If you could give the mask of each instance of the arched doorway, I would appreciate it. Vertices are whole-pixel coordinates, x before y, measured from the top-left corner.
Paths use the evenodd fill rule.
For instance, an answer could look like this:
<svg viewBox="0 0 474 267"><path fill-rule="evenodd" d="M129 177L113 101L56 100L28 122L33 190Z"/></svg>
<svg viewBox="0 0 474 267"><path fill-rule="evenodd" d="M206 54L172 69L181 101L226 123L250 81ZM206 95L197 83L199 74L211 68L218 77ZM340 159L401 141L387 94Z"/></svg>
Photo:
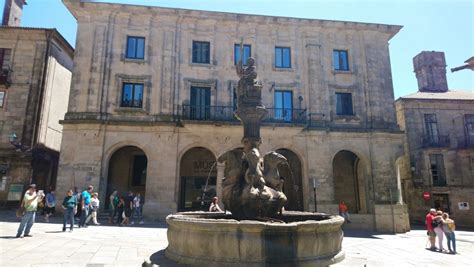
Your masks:
<svg viewBox="0 0 474 267"><path fill-rule="evenodd" d="M216 196L216 184L217 170L215 167L216 159L213 153L207 149L202 147L195 147L186 152L181 159L180 166L180 199L178 207L178 211L208 210L212 197Z"/></svg>
<svg viewBox="0 0 474 267"><path fill-rule="evenodd" d="M364 177L364 170L362 166L361 161L357 155L350 151L344 150L336 154L333 160L333 173L334 179L335 201L338 203L343 200L347 205L349 212L354 213L367 213L367 208L366 189Z"/></svg>
<svg viewBox="0 0 474 267"><path fill-rule="evenodd" d="M135 193L140 193L142 202L145 200L145 191L147 171L147 157L143 150L134 146L125 146L114 152L110 159L107 183L107 188L106 207L109 207L109 196L115 189L120 193L118 194L125 196L129 190Z"/></svg>
<svg viewBox="0 0 474 267"><path fill-rule="evenodd" d="M290 150L286 149L279 149L275 151L288 159L289 166L280 165L278 169L281 177L285 180L283 188L283 191L287 197L288 201L285 206L285 209L288 210L302 211L304 209L303 204L302 181L302 171L301 162L299 158L295 153Z"/></svg>

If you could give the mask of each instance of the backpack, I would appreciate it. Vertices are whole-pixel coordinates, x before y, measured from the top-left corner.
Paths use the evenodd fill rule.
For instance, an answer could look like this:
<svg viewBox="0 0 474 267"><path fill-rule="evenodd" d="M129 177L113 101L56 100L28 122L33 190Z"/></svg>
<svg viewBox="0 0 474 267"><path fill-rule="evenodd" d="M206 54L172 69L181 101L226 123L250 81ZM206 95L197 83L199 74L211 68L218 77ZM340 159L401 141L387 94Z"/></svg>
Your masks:
<svg viewBox="0 0 474 267"><path fill-rule="evenodd" d="M433 219L431 223L431 226L434 228L438 227L440 224L440 222L434 219Z"/></svg>

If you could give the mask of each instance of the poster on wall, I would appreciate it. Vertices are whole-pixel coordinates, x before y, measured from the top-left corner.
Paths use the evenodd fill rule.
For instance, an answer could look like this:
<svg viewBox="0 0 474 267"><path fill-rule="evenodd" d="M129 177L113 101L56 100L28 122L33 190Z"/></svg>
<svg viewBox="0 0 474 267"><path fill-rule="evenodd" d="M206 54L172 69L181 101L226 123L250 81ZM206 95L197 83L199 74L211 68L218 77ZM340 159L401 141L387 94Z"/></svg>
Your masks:
<svg viewBox="0 0 474 267"><path fill-rule="evenodd" d="M467 202L458 202L458 206L459 210L469 210L469 203Z"/></svg>
<svg viewBox="0 0 474 267"><path fill-rule="evenodd" d="M24 185L22 184L10 184L7 199L7 201L20 201L22 197L23 189Z"/></svg>

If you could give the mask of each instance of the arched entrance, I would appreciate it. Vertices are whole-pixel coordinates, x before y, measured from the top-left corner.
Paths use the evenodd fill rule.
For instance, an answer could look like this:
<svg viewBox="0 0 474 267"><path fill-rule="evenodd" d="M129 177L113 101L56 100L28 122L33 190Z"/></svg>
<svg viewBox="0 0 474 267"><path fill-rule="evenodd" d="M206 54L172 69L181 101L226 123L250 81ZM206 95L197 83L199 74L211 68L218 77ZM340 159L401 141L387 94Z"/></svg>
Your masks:
<svg viewBox="0 0 474 267"><path fill-rule="evenodd" d="M334 190L335 190L335 201L338 203L343 200L346 204L350 213L367 213L367 208L366 189L364 177L364 170L362 166L361 161L357 155L350 151L344 150L336 154L333 160Z"/></svg>
<svg viewBox="0 0 474 267"><path fill-rule="evenodd" d="M299 158L295 153L290 150L286 149L279 149L275 151L287 158L290 167L282 165L279 166L279 172L281 177L285 180L283 188L283 191L287 197L288 201L285 206L285 210L296 210L301 211L304 209L303 204L302 181L302 171L301 162Z"/></svg>
<svg viewBox="0 0 474 267"><path fill-rule="evenodd" d="M142 202L145 200L145 191L147 171L147 157L143 150L134 146L125 146L114 152L110 159L107 183L107 188L106 207L109 207L109 196L115 189L120 193L118 194L125 196L129 190L135 193L140 193Z"/></svg>
<svg viewBox="0 0 474 267"><path fill-rule="evenodd" d="M215 167L216 159L213 153L207 149L202 147L195 147L187 151L183 156L180 163L180 198L178 208L179 211L208 210L212 197L216 196L216 184L217 170ZM203 198L204 191L205 193Z"/></svg>

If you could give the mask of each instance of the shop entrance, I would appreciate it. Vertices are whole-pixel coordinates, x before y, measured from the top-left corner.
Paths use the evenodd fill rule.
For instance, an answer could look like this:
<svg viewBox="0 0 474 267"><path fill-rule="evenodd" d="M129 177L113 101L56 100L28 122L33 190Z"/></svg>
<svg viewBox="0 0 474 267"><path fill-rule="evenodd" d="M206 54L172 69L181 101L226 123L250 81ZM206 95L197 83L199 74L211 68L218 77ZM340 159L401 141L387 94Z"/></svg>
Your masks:
<svg viewBox="0 0 474 267"><path fill-rule="evenodd" d="M451 213L450 208L449 198L448 194L433 194L433 199L434 207L436 210L440 210L449 214Z"/></svg>

